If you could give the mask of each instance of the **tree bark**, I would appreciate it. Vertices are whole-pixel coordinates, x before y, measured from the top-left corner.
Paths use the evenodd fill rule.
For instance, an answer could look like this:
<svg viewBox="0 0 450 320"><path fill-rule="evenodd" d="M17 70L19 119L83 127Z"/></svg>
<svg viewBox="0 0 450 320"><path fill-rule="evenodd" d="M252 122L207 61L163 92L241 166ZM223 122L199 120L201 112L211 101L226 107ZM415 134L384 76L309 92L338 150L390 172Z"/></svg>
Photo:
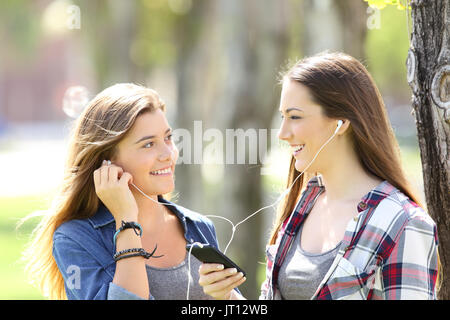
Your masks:
<svg viewBox="0 0 450 320"><path fill-rule="evenodd" d="M450 204L449 189L450 119L450 2L446 0L411 0L412 29L412 39L407 61L408 81L413 91L412 104L415 114L423 170L424 186L428 212L437 224L439 241L439 252L443 270L447 269L450 262ZM438 295L439 299L450 299L450 277L443 271L442 287Z"/></svg>

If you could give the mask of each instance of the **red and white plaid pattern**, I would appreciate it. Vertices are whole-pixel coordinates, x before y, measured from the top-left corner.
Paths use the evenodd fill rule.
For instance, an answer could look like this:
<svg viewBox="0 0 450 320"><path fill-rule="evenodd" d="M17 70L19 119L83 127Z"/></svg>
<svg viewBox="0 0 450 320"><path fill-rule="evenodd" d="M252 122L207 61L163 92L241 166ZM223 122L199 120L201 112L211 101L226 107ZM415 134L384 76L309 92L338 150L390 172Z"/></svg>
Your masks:
<svg viewBox="0 0 450 320"><path fill-rule="evenodd" d="M437 259L438 242L436 225L427 213L387 181L383 182L363 197L357 207L358 215L348 223L344 237L335 260L316 291L312 299L431 299L436 299ZM317 198L324 190L321 177L317 176L310 180L294 211L284 222L278 234L276 243L268 247L266 251L267 260L266 279L262 285L260 299L280 299L277 281L280 268L300 226L310 211Z"/></svg>

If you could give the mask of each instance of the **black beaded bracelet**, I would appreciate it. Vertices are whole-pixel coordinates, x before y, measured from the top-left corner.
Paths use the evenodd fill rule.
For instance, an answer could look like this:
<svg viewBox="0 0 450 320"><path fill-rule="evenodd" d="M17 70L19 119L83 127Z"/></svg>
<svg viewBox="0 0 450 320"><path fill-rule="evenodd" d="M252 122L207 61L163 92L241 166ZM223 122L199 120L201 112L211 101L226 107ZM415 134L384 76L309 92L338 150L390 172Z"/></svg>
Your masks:
<svg viewBox="0 0 450 320"><path fill-rule="evenodd" d="M129 253L136 253L141 252L146 253L144 249L142 248L132 248L130 249L121 250L121 251L115 253L113 257L115 259L124 254Z"/></svg>
<svg viewBox="0 0 450 320"><path fill-rule="evenodd" d="M140 256L144 257L145 259L149 259L150 257L157 258L163 257L165 255L155 256L154 253L156 252L157 246L156 244L154 250L150 253L146 252L143 248L134 248L122 250L116 253L115 253L113 257L116 262L124 258L126 258Z"/></svg>
<svg viewBox="0 0 450 320"><path fill-rule="evenodd" d="M115 260L116 262L122 259L127 258L139 256L143 256L144 258L148 259L149 257L147 252L135 252L137 253L133 253L122 255L120 256L115 258Z"/></svg>

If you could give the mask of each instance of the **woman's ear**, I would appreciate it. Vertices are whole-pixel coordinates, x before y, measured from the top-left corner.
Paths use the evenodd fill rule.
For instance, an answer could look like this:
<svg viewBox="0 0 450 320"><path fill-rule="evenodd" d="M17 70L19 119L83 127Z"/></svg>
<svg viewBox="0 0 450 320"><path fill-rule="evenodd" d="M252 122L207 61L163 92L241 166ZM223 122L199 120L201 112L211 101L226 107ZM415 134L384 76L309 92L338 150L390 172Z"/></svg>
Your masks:
<svg viewBox="0 0 450 320"><path fill-rule="evenodd" d="M339 119L338 122L336 131L337 135L342 135L346 132L350 125L350 121L346 119Z"/></svg>

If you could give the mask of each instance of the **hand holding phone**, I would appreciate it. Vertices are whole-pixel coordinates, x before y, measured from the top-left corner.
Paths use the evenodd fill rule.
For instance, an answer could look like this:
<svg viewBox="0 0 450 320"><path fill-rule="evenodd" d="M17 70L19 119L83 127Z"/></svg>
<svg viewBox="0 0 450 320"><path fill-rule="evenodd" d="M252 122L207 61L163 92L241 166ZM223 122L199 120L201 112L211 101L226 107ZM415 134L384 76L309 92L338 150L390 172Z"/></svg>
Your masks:
<svg viewBox="0 0 450 320"><path fill-rule="evenodd" d="M191 246L189 244L186 248L186 250L191 251L192 254L194 256L200 261L204 263L213 263L220 264L224 265L224 268L235 268L238 272L242 272L245 277L245 273L242 268L241 268L223 253L214 247L209 245L204 245L201 247L194 245L191 250Z"/></svg>
<svg viewBox="0 0 450 320"><path fill-rule="evenodd" d="M243 299L234 289L246 281L245 273L239 266L217 249L208 245L203 245L203 247L189 246L185 249L189 250L198 259L203 262L199 269L199 283L203 288L204 292L216 299L222 299L226 300L231 299Z"/></svg>

